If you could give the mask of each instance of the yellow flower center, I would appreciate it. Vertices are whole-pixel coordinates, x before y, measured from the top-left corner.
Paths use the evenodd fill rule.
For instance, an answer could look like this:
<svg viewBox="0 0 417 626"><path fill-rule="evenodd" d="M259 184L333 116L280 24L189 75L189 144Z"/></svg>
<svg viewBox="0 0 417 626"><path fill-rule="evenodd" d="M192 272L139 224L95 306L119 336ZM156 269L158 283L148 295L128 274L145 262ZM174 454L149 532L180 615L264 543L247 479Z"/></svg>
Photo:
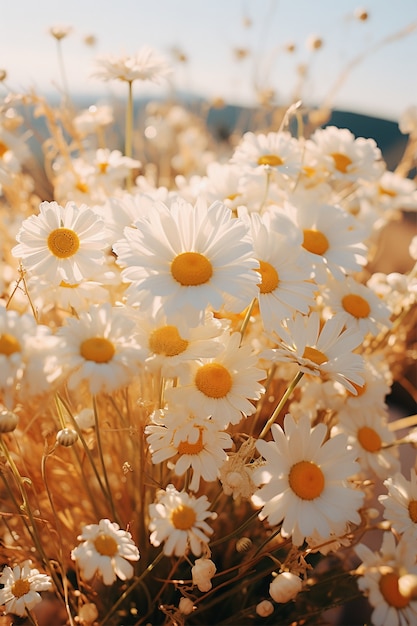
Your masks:
<svg viewBox="0 0 417 626"><path fill-rule="evenodd" d="M263 261L259 261L260 266L256 271L261 274L261 282L259 285L260 293L264 294L273 292L278 286L279 282L279 278L278 274L276 270L270 263Z"/></svg>
<svg viewBox="0 0 417 626"><path fill-rule="evenodd" d="M367 426L363 426L358 430L357 434L357 438L361 446L368 452L374 453L380 451L382 443L380 436L373 428Z"/></svg>
<svg viewBox="0 0 417 626"><path fill-rule="evenodd" d="M234 200L242 194L239 193L232 193L227 196L226 199L232 201Z"/></svg>
<svg viewBox="0 0 417 626"><path fill-rule="evenodd" d="M8 153L9 148L8 147L4 142L0 141L0 158L2 158L7 151Z"/></svg>
<svg viewBox="0 0 417 626"><path fill-rule="evenodd" d="M316 169L310 166L303 166L302 171L303 169L304 174L309 178L311 178L315 175L316 171Z"/></svg>
<svg viewBox="0 0 417 626"><path fill-rule="evenodd" d="M89 361L93 361L97 363L106 363L112 360L115 353L114 345L108 339L101 337L94 337L84 340L81 344L80 349L80 353L83 358Z"/></svg>
<svg viewBox="0 0 417 626"><path fill-rule="evenodd" d="M328 357L322 352L314 347L306 346L303 353L302 357L311 361L318 365L322 365L324 363L328 361Z"/></svg>
<svg viewBox="0 0 417 626"><path fill-rule="evenodd" d="M304 500L313 500L319 497L324 489L325 481L322 470L314 463L309 461L300 461L291 467L289 475L289 483L290 487L297 496Z"/></svg>
<svg viewBox="0 0 417 626"><path fill-rule="evenodd" d="M59 285L60 287L65 288L73 289L78 287L80 283L70 284L64 281L61 281Z"/></svg>
<svg viewBox="0 0 417 626"><path fill-rule="evenodd" d="M100 162L97 164L98 168L100 174L105 174L107 170L109 164L107 163L109 162Z"/></svg>
<svg viewBox="0 0 417 626"><path fill-rule="evenodd" d="M26 579L17 579L13 584L11 588L12 595L16 598L20 598L30 592L30 584L28 580Z"/></svg>
<svg viewBox="0 0 417 626"><path fill-rule="evenodd" d="M197 371L195 378L195 384L200 391L207 396L213 398L222 398L226 396L232 388L233 380L229 371L222 365L218 363L209 363L200 367Z"/></svg>
<svg viewBox="0 0 417 626"><path fill-rule="evenodd" d="M170 357L175 356L185 351L189 342L181 337L176 327L171 325L167 325L154 330L149 337L149 347L152 352L156 354L161 354Z"/></svg>
<svg viewBox="0 0 417 626"><path fill-rule="evenodd" d="M9 356L12 354L21 350L21 347L19 342L13 335L6 333L0 335L0 354L5 354L3 355Z"/></svg>
<svg viewBox="0 0 417 626"><path fill-rule="evenodd" d="M201 427L199 430L199 435L198 440L194 443L190 443L188 440L180 442L178 448L178 453L181 455L187 454L189 455L198 454L204 449L203 438L203 430Z"/></svg>
<svg viewBox="0 0 417 626"><path fill-rule="evenodd" d="M303 231L304 239L302 245L306 250L312 253L319 255L323 255L327 251L329 247L329 243L327 237L320 231L312 229L306 229Z"/></svg>
<svg viewBox="0 0 417 626"><path fill-rule="evenodd" d="M277 155L273 154L270 154L266 155L262 155L258 160L258 165L264 165L272 167L277 167L283 165L284 162L282 158Z"/></svg>
<svg viewBox="0 0 417 626"><path fill-rule="evenodd" d="M389 572L382 575L379 582L379 587L382 595L387 603L391 606L397 609L405 608L409 603L410 599L400 593L398 581L399 581L399 576L394 572Z"/></svg>
<svg viewBox="0 0 417 626"><path fill-rule="evenodd" d="M347 173L347 170L348 166L352 164L352 160L347 156L341 153L334 152L329 155L333 158L335 169L342 173Z"/></svg>
<svg viewBox="0 0 417 626"><path fill-rule="evenodd" d="M89 188L87 184L81 181L77 181L76 185L75 183L75 188L82 193L87 193L89 192Z"/></svg>
<svg viewBox="0 0 417 626"><path fill-rule="evenodd" d="M411 520L413 523L417 523L417 500L411 500L409 503L408 508L409 516Z"/></svg>
<svg viewBox="0 0 417 626"><path fill-rule="evenodd" d="M386 195L390 197L395 197L397 196L397 192L396 191L385 188L382 186L378 186L378 190L381 195Z"/></svg>
<svg viewBox="0 0 417 626"><path fill-rule="evenodd" d="M80 242L77 233L70 229L60 227L50 232L47 239L47 244L50 251L53 255L61 259L68 258L74 255L79 250Z"/></svg>
<svg viewBox="0 0 417 626"><path fill-rule="evenodd" d="M176 509L172 511L170 519L172 524L176 529L183 530L190 530L193 526L196 520L196 514L193 508L186 505L180 504Z"/></svg>
<svg viewBox="0 0 417 626"><path fill-rule="evenodd" d="M342 298L342 305L346 312L358 319L368 317L370 313L371 308L367 300L359 295L355 294L348 294Z"/></svg>
<svg viewBox="0 0 417 626"><path fill-rule="evenodd" d="M107 535L103 533L97 536L93 543L98 553L102 555L111 557L115 555L118 551L118 545L116 540L111 536Z"/></svg>
<svg viewBox="0 0 417 626"><path fill-rule="evenodd" d="M194 286L201 285L209 281L213 273L213 269L209 260L203 255L197 252L184 252L175 257L171 264L171 273L174 279L182 285L185 286Z"/></svg>

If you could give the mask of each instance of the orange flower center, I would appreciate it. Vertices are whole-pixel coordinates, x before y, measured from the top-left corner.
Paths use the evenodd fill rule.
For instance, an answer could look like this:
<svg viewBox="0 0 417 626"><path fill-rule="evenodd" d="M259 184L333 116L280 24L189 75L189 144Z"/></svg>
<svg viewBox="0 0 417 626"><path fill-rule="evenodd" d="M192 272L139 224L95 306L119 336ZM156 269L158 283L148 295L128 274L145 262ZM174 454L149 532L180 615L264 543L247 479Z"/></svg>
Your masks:
<svg viewBox="0 0 417 626"><path fill-rule="evenodd" d="M185 286L197 286L207 283L210 279L213 273L212 263L203 255L197 252L184 252L175 257L171 264L171 273L174 279L182 285Z"/></svg>
<svg viewBox="0 0 417 626"><path fill-rule="evenodd" d="M93 361L97 363L106 363L112 360L115 353L114 345L108 339L101 337L95 337L84 340L81 344L80 349L80 353L83 358L89 361Z"/></svg>
<svg viewBox="0 0 417 626"><path fill-rule="evenodd" d="M170 519L173 525L176 529L183 530L190 530L193 526L196 520L196 514L193 508L186 505L180 504L176 509L172 511Z"/></svg>
<svg viewBox="0 0 417 626"><path fill-rule="evenodd" d="M13 584L11 588L12 595L16 598L20 598L30 592L30 584L28 580L26 579L17 579Z"/></svg>
<svg viewBox="0 0 417 626"><path fill-rule="evenodd" d="M218 363L209 363L200 367L197 371L195 378L195 384L200 391L207 396L213 398L222 398L226 396L232 388L233 380L229 371L222 365Z"/></svg>
<svg viewBox="0 0 417 626"><path fill-rule="evenodd" d="M318 365L320 365L328 361L328 357L322 352L314 347L306 346L303 353L303 358L308 359Z"/></svg>
<svg viewBox="0 0 417 626"><path fill-rule="evenodd" d="M323 255L327 251L329 247L329 243L327 237L320 231L312 229L306 229L303 231L304 239L302 245L306 250L312 253L319 255Z"/></svg>
<svg viewBox="0 0 417 626"><path fill-rule="evenodd" d="M273 154L270 154L266 155L262 155L258 160L258 165L264 165L272 167L277 167L283 165L284 162L282 158L277 155Z"/></svg>
<svg viewBox="0 0 417 626"><path fill-rule="evenodd" d="M14 353L21 351L21 347L19 342L13 335L6 333L0 335L0 354L5 354L3 355L9 356Z"/></svg>
<svg viewBox="0 0 417 626"><path fill-rule="evenodd" d="M167 325L154 330L151 334L149 340L149 347L152 352L156 354L159 354L170 357L175 356L185 351L189 342L181 337L176 327L171 325Z"/></svg>
<svg viewBox="0 0 417 626"><path fill-rule="evenodd" d="M264 294L273 292L278 286L279 282L279 278L278 274L276 270L270 263L263 261L259 261L259 268L256 269L257 272L261 274L261 282L259 285L260 293Z"/></svg>
<svg viewBox="0 0 417 626"><path fill-rule="evenodd" d="M5 143L0 140L0 158L2 158L7 151L8 153L9 148L8 147Z"/></svg>
<svg viewBox="0 0 417 626"><path fill-rule="evenodd" d="M364 318L368 317L371 311L371 308L367 300L359 295L355 294L347 294L342 299L342 305L346 312L358 319Z"/></svg>
<svg viewBox="0 0 417 626"><path fill-rule="evenodd" d="M181 455L187 454L188 455L198 454L204 449L203 438L203 430L201 427L199 430L199 435L198 440L194 443L190 443L188 440L180 442L178 448L178 453Z"/></svg>
<svg viewBox="0 0 417 626"><path fill-rule="evenodd" d="M350 391L348 389L347 393L352 397L358 397L364 394L367 389L367 385L365 382L363 386L360 386L351 381L350 380L350 384L354 387L357 392L357 394L355 395Z"/></svg>
<svg viewBox="0 0 417 626"><path fill-rule="evenodd" d="M291 467L289 475L289 483L290 487L297 496L304 500L313 500L319 497L324 489L325 481L322 470L314 463L309 461L300 461Z"/></svg>
<svg viewBox="0 0 417 626"><path fill-rule="evenodd" d="M367 426L363 426L358 430L357 434L357 438L361 446L368 452L374 453L379 451L381 449L382 441L378 433L372 428Z"/></svg>
<svg viewBox="0 0 417 626"><path fill-rule="evenodd" d="M385 195L391 197L395 197L397 196L397 192L396 191L385 188L382 186L378 186L378 190L381 195Z"/></svg>
<svg viewBox="0 0 417 626"><path fill-rule="evenodd" d="M348 166L352 164L352 160L347 156L341 153L334 152L329 155L333 158L335 169L342 173L347 173L347 170Z"/></svg>
<svg viewBox="0 0 417 626"><path fill-rule="evenodd" d="M409 503L408 508L409 516L413 523L417 523L417 501L412 499Z"/></svg>
<svg viewBox="0 0 417 626"><path fill-rule="evenodd" d="M81 181L79 181L75 184L75 188L82 193L87 193L89 192L89 188L87 184Z"/></svg>
<svg viewBox="0 0 417 626"><path fill-rule="evenodd" d="M393 572L389 572L382 575L379 582L379 587L382 595L387 603L391 606L397 609L405 608L409 603L410 599L400 593L398 581L399 581L399 576Z"/></svg>
<svg viewBox="0 0 417 626"><path fill-rule="evenodd" d="M93 543L98 553L102 555L111 557L115 555L118 551L118 545L116 540L111 536L107 535L103 533L97 536Z"/></svg>
<svg viewBox="0 0 417 626"><path fill-rule="evenodd" d="M77 233L70 229L61 227L51 231L48 236L47 241L47 245L51 253L58 258L63 259L73 256L79 250L80 242Z"/></svg>

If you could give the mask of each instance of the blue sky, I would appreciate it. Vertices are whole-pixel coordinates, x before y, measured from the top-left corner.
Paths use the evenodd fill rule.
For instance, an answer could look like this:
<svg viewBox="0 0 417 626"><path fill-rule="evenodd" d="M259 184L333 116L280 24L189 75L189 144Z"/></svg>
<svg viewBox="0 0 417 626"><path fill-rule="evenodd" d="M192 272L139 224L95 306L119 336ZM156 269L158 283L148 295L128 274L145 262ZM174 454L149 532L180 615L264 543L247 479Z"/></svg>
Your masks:
<svg viewBox="0 0 417 626"><path fill-rule="evenodd" d="M91 77L95 55L132 53L145 44L153 46L170 59L175 46L188 56L187 64L174 64L173 87L233 102L253 103L255 99L255 81L261 89L273 88L281 105L287 103L297 84L297 69L301 64L308 70L301 97L308 104L318 104L324 100L350 63L356 59L363 58L346 77L331 104L337 107L396 120L406 107L417 103L417 0L372 0L362 3L350 0L117 0L72 0L68 2L57 0L19 0L3 10L0 28L0 67L8 71L8 86L19 91L33 87L42 93L57 92L61 83L55 41L48 33L49 26L70 25L73 31L62 43L66 72L71 93L90 93L92 98L103 98L110 91L119 93L121 86L104 84ZM321 37L324 43L323 48L311 54L305 43L311 34ZM384 45L379 44L413 23L416 27L411 33ZM351 17L358 7L366 8L370 18L363 22ZM167 87L138 86L137 91L164 93ZM245 60L237 61L234 52L237 47L249 50ZM84 43L85 35L94 35L98 41L93 48ZM296 47L294 54L287 53L284 46L292 41Z"/></svg>

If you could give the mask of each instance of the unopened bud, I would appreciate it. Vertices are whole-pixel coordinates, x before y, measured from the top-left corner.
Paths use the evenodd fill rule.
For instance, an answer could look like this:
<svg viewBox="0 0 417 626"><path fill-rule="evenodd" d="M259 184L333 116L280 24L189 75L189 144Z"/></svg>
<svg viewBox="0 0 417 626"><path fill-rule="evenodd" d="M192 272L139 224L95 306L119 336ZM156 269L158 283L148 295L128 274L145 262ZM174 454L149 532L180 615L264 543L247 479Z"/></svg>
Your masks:
<svg viewBox="0 0 417 626"><path fill-rule="evenodd" d="M77 433L74 429L70 428L65 428L57 432L56 438L56 442L60 445L64 447L69 447L73 445L77 441L78 437Z"/></svg>
<svg viewBox="0 0 417 626"><path fill-rule="evenodd" d="M18 420L18 416L13 412L6 409L0 412L0 433L5 434L14 431L17 426Z"/></svg>

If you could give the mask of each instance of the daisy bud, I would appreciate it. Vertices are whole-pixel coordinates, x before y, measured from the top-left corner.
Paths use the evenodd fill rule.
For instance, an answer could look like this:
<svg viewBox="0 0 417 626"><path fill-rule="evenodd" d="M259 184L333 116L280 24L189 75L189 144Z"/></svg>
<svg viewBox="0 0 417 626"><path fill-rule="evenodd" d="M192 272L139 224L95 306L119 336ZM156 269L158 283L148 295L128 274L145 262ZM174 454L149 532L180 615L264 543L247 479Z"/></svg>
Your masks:
<svg viewBox="0 0 417 626"><path fill-rule="evenodd" d="M3 82L7 77L7 71L5 69L1 68L0 69L0 82Z"/></svg>
<svg viewBox="0 0 417 626"><path fill-rule="evenodd" d="M242 537L237 540L236 544L236 548L237 552L242 553L247 552L252 546L252 541L250 538L246 537Z"/></svg>
<svg viewBox="0 0 417 626"><path fill-rule="evenodd" d="M182 597L179 602L179 606L178 607L180 612L184 615L189 615L193 612L194 608L194 605L191 599L183 597Z"/></svg>
<svg viewBox="0 0 417 626"><path fill-rule="evenodd" d="M80 609L78 615L78 619L80 623L84 626L89 626L94 623L98 616L98 611L96 605L93 603L85 603Z"/></svg>
<svg viewBox="0 0 417 626"><path fill-rule="evenodd" d="M274 607L272 603L268 600L262 600L256 607L256 613L261 617L267 617L271 615L274 611Z"/></svg>
<svg viewBox="0 0 417 626"><path fill-rule="evenodd" d="M360 7L354 10L354 17L359 20L361 21L365 21L369 18L369 14L365 8Z"/></svg>
<svg viewBox="0 0 417 626"><path fill-rule="evenodd" d="M56 443L64 447L69 447L73 445L77 441L78 437L77 433L74 429L70 428L65 428L57 432L56 439Z"/></svg>
<svg viewBox="0 0 417 626"><path fill-rule="evenodd" d="M18 416L13 412L6 409L0 412L0 433L3 434L8 433L14 431L17 426L18 420Z"/></svg>
<svg viewBox="0 0 417 626"><path fill-rule="evenodd" d="M269 587L269 592L274 601L278 603L285 603L295 598L301 589L302 587L302 581L298 576L289 572L283 572L275 577Z"/></svg>
<svg viewBox="0 0 417 626"><path fill-rule="evenodd" d="M208 592L212 587L211 579L214 575L216 571L216 567L214 563L209 559L204 558L200 558L195 560L195 565L191 568L193 584L196 585L201 592Z"/></svg>

